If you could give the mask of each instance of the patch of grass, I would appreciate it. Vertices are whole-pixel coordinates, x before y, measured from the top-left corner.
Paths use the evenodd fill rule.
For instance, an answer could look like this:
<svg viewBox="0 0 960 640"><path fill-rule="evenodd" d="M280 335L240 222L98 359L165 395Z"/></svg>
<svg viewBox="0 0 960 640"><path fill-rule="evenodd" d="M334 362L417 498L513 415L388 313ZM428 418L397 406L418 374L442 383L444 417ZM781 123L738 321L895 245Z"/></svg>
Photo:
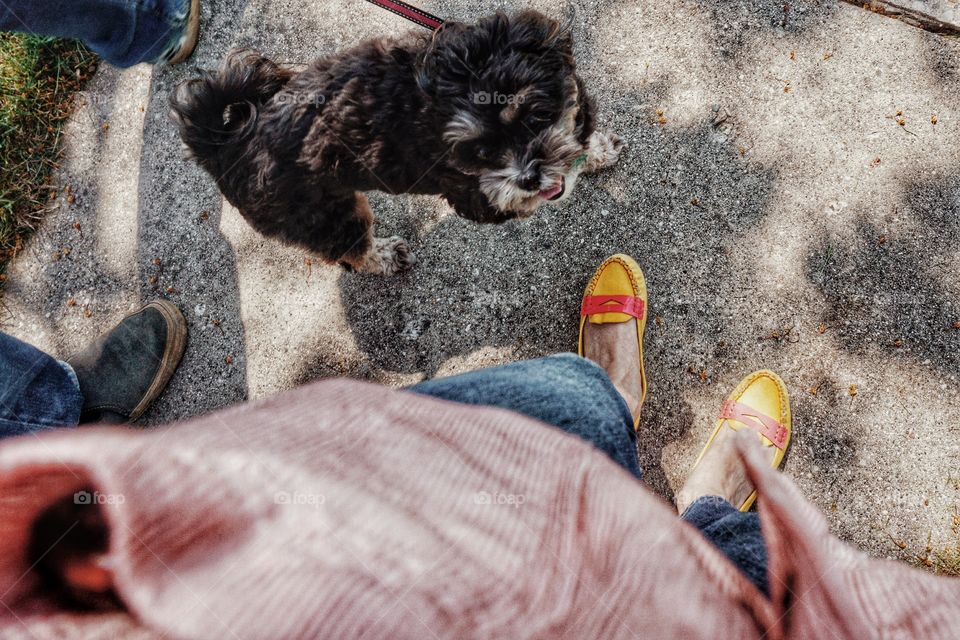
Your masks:
<svg viewBox="0 0 960 640"><path fill-rule="evenodd" d="M55 195L48 186L48 181L59 157L61 128L73 109L75 92L81 90L96 68L96 57L79 43L19 34L0 33L0 287L6 264L22 247L25 240Z"/></svg>
<svg viewBox="0 0 960 640"><path fill-rule="evenodd" d="M960 577L960 495L957 495L958 502L954 504L953 510L950 514L950 529L953 541L941 550L933 550L933 555L935 570L941 574ZM947 482L948 486L960 494L960 480L949 474Z"/></svg>
<svg viewBox="0 0 960 640"><path fill-rule="evenodd" d="M917 554L911 559L914 564L919 567L924 568L936 574L955 577L960 577L960 540L955 544L951 544L941 549L933 549L929 543L922 554Z"/></svg>
<svg viewBox="0 0 960 640"><path fill-rule="evenodd" d="M934 556L933 560L936 573L949 576L960 577L960 543L957 546L934 552Z"/></svg>
<svg viewBox="0 0 960 640"><path fill-rule="evenodd" d="M934 549L931 544L932 532L928 537L928 542L922 554L915 554L912 559L916 565L929 570L936 574L956 577L960 577L960 499L954 505L949 514L949 522L950 533L946 546L940 549ZM960 479L954 477L950 473L947 480L947 486L951 488L956 492L960 492Z"/></svg>
<svg viewBox="0 0 960 640"><path fill-rule="evenodd" d="M948 474L946 485L955 495L954 505L949 509L947 523L949 531L945 545L941 548L934 548L932 541L934 532L929 531L927 542L922 550L918 550L903 540L898 539L888 531L882 529L899 550L900 559L907 563L935 574L954 577L960 577L960 478Z"/></svg>

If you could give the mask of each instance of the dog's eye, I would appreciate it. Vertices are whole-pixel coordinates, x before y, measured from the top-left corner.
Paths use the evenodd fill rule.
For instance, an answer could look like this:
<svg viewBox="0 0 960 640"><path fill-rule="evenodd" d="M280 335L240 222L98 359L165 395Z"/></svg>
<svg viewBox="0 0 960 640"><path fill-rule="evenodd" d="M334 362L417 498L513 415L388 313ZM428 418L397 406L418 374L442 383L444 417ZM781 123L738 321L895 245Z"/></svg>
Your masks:
<svg viewBox="0 0 960 640"><path fill-rule="evenodd" d="M471 141L455 145L453 149L453 154L456 160L461 166L479 169L486 167L495 156L494 152L491 148L481 144L476 141Z"/></svg>
<svg viewBox="0 0 960 640"><path fill-rule="evenodd" d="M528 116L527 120L530 126L538 128L542 128L547 126L552 123L552 119L548 113L542 112L533 112Z"/></svg>

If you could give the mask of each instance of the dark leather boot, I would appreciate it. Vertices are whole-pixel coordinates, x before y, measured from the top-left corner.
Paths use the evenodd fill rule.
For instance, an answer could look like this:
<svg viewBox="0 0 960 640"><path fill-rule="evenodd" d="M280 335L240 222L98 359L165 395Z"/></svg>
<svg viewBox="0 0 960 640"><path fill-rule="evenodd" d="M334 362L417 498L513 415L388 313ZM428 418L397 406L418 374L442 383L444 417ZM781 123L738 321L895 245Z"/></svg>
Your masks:
<svg viewBox="0 0 960 640"><path fill-rule="evenodd" d="M187 324L182 314L176 306L164 299L151 303L125 318L113 329L80 354L68 360L77 375L84 402L80 422L132 422L140 417L165 388L182 357L187 340Z"/></svg>

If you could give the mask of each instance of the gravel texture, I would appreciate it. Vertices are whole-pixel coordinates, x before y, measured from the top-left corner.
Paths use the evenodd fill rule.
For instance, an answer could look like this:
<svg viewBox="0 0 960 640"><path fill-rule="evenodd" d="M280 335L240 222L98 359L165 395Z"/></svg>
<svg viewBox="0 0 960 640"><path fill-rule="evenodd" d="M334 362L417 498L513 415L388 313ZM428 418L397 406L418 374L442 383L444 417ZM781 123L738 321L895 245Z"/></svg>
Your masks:
<svg viewBox="0 0 960 640"><path fill-rule="evenodd" d="M410 239L420 261L411 273L390 279L346 273L258 235L221 198L211 180L183 157L166 109L167 92L196 66L213 67L233 45L253 46L277 60L297 65L372 35L403 32L408 24L359 0L307 3L284 0L204 0L204 40L190 64L172 69L100 70L69 128L61 185L71 189L12 268L4 297L6 330L64 357L141 303L160 295L179 304L191 322L188 352L168 391L145 418L148 424L183 418L325 377L352 376L400 385L483 366L575 348L579 295L597 264L611 252L631 253L648 274L652 317L645 342L650 392L641 427L641 457L652 489L669 500L706 440L721 402L742 377L756 368L773 368L785 378L793 399L796 432L784 469L827 514L835 532L873 554L916 562L960 543L955 517L960 506L960 329L960 197L960 45L845 4L726 0L533 2L534 8L572 18L581 73L598 102L600 123L625 138L629 146L615 168L582 180L573 198L526 221L483 227L457 218L435 198L372 194L379 235L401 234ZM495 6L512 10L528 4L421 1L423 8L443 16L473 19Z"/></svg>

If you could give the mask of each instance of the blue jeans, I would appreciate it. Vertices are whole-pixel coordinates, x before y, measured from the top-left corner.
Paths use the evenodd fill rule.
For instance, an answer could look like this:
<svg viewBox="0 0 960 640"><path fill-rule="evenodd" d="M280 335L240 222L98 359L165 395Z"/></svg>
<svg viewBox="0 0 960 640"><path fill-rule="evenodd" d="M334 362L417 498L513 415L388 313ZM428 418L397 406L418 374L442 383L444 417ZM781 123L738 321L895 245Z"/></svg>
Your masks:
<svg viewBox="0 0 960 640"><path fill-rule="evenodd" d="M0 332L0 438L60 427L72 427L78 423L83 402L76 376L70 366L6 334Z"/></svg>
<svg viewBox="0 0 960 640"><path fill-rule="evenodd" d="M636 477L641 478L633 420L626 404L602 369L590 361L571 354L560 354L536 360L519 362L451 377L427 381L411 387L409 391L457 402L505 408L557 427L592 444ZM721 497L701 497L680 516L695 527L736 565L764 594L769 594L767 579L767 554L757 513L742 513Z"/></svg>
<svg viewBox="0 0 960 640"><path fill-rule="evenodd" d="M127 67L143 62L156 62L178 41L184 31L191 0L1 0L0 5L0 31L20 31L46 36L80 39L92 50L110 63L120 67Z"/></svg>

